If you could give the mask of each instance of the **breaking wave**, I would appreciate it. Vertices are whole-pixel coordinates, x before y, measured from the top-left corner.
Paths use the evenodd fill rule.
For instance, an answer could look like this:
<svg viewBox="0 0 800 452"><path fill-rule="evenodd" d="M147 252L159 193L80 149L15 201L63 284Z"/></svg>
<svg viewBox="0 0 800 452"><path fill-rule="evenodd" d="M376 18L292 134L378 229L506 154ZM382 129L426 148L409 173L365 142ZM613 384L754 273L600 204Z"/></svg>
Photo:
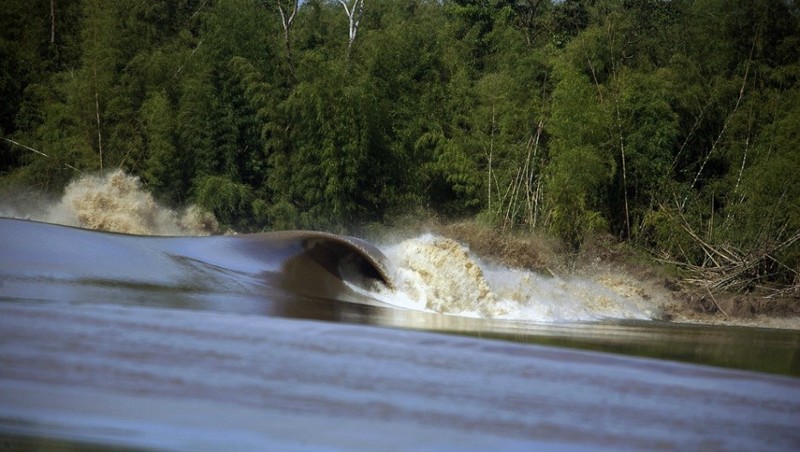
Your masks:
<svg viewBox="0 0 800 452"><path fill-rule="evenodd" d="M178 211L170 209L159 204L150 193L145 190L139 178L126 174L122 169L102 175L85 175L69 184L60 200L49 202L28 198L25 202L4 206L0 212L1 216L39 221L96 230L142 235L210 235L220 228L213 215L194 206Z"/></svg>
<svg viewBox="0 0 800 452"><path fill-rule="evenodd" d="M554 277L486 262L470 253L469 249L454 240L430 234L421 236L381 248L388 258L390 275L395 283L395 290L380 290L378 296L383 302L403 308L463 316L538 322L562 322L610 319L651 319L657 316L663 301L648 294L639 282L621 275L608 272L591 277Z"/></svg>

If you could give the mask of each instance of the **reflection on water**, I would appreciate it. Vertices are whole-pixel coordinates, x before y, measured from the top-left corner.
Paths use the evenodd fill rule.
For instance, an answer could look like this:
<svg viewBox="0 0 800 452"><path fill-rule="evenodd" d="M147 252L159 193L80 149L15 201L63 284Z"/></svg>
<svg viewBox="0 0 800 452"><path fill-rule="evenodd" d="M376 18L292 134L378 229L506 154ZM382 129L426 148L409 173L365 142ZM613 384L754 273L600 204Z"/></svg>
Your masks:
<svg viewBox="0 0 800 452"><path fill-rule="evenodd" d="M399 449L573 449L693 449L797 450L800 380L755 372L740 372L654 360L629 359L609 352L800 376L800 331L673 324L649 320L660 304L620 274L591 279L544 277L481 263L455 242L430 237L404 242L387 255L360 240L318 233L298 232L200 238L157 238L103 233L0 218L0 450L99 450L133 448L168 450L354 448L390 444ZM532 344L598 350L594 353ZM374 290L381 280L394 291Z"/></svg>
<svg viewBox="0 0 800 452"><path fill-rule="evenodd" d="M679 324L661 321L612 321L581 323L544 324L467 318L429 314L411 311L377 310L366 322L408 328L440 331L489 339L577 348L598 351L664 359L796 376L800 376L800 331L713 325ZM356 317L347 320L366 320Z"/></svg>

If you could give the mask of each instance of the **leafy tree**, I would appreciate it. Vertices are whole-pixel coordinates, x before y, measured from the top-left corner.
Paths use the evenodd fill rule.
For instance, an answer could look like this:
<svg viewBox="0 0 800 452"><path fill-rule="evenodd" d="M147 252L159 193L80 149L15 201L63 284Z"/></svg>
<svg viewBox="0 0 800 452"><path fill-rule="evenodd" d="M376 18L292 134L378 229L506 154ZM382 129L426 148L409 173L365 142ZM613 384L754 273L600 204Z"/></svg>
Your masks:
<svg viewBox="0 0 800 452"><path fill-rule="evenodd" d="M548 217L547 223L552 230L566 242L575 247L579 247L587 234L603 228L607 224L606 209L609 186L616 170L615 160L612 154L609 134L612 119L597 101L597 91L586 75L568 67L559 68L560 79L553 93L553 111L549 128L552 136L550 149L551 161L547 168L547 181L546 185Z"/></svg>
<svg viewBox="0 0 800 452"><path fill-rule="evenodd" d="M189 176L187 169L192 167L188 164L187 155L179 153L176 144L174 112L164 92L154 94L143 104L141 113L144 128L145 142L149 152L144 173L145 178L151 189L163 198L175 203L179 203L187 191Z"/></svg>

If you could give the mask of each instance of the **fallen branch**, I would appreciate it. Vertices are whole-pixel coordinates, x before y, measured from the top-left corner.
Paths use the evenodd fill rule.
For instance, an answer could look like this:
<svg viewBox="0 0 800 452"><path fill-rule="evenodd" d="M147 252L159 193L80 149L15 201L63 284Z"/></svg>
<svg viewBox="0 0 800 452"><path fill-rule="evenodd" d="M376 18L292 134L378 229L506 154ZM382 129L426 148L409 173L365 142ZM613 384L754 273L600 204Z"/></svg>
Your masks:
<svg viewBox="0 0 800 452"><path fill-rule="evenodd" d="M752 290L779 273L794 274L795 281L799 281L797 270L791 268L778 259L779 254L800 241L800 229L784 241L776 243L772 242L760 243L747 252L728 244L712 244L700 237L694 230L679 210L681 229L694 241L705 257L700 264L693 263L684 251L683 262L668 255L660 256L657 260L682 268L687 276L682 279L684 283L705 289L710 294L723 291L740 292ZM797 285L776 290L767 297L772 297L797 292Z"/></svg>
<svg viewBox="0 0 800 452"><path fill-rule="evenodd" d="M713 302L715 305L719 310L721 312L725 315L726 319L729 317L727 313L719 304L713 294L707 286L706 289Z"/></svg>

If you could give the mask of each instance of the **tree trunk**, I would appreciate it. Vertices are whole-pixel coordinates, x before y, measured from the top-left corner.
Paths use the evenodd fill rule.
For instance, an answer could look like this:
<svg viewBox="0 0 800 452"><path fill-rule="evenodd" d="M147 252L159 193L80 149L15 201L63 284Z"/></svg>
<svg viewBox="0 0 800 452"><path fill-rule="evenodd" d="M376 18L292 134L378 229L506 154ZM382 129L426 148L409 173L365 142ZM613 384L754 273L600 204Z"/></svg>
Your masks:
<svg viewBox="0 0 800 452"><path fill-rule="evenodd" d="M51 33L50 40L51 44L55 43L55 0L51 0L50 3L51 26Z"/></svg>
<svg viewBox="0 0 800 452"><path fill-rule="evenodd" d="M349 39L346 54L346 59L349 63L349 60L353 44L356 38L357 33L361 18L363 14L364 4L364 0L354 0L351 6L344 0L338 0L345 10L349 20Z"/></svg>
<svg viewBox="0 0 800 452"><path fill-rule="evenodd" d="M279 0L277 0L276 3L281 19L284 32L284 48L285 48L287 64L289 73L288 75L290 80L294 80L294 66L291 52L290 33L292 24L297 12L299 1L295 0L292 3L292 7L291 14L284 10L283 6Z"/></svg>

